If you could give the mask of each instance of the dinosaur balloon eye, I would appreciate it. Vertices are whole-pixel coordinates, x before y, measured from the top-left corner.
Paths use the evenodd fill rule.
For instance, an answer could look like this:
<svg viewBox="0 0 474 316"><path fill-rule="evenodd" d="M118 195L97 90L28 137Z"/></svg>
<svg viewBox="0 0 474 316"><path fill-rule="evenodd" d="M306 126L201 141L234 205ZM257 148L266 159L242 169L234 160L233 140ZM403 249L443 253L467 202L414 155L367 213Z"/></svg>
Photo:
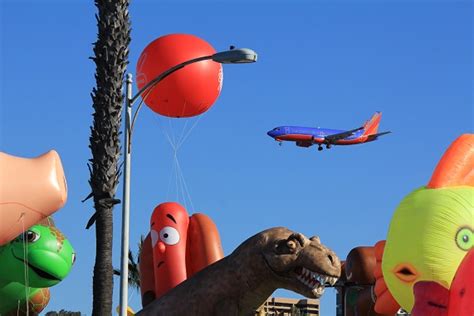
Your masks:
<svg viewBox="0 0 474 316"><path fill-rule="evenodd" d="M470 228L464 227L457 232L456 239L456 243L459 248L463 250L468 251L474 246L474 241L473 232Z"/></svg>
<svg viewBox="0 0 474 316"><path fill-rule="evenodd" d="M180 239L180 237L179 232L174 228L169 226L165 226L160 232L160 240L164 242L165 244L170 245L174 245L178 243Z"/></svg>
<svg viewBox="0 0 474 316"><path fill-rule="evenodd" d="M72 253L72 264L74 264L76 260L76 254L74 253Z"/></svg>

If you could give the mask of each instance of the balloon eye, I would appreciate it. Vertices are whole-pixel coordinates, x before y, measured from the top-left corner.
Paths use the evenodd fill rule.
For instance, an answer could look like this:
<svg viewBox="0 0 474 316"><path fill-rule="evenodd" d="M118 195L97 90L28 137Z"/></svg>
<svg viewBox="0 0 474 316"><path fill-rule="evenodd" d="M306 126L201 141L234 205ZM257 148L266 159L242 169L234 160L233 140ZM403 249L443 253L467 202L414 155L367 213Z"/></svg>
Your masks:
<svg viewBox="0 0 474 316"><path fill-rule="evenodd" d="M74 253L72 253L72 264L74 264L76 260L76 254Z"/></svg>
<svg viewBox="0 0 474 316"><path fill-rule="evenodd" d="M456 239L456 243L459 248L463 250L468 251L474 246L473 232L470 228L464 227L457 232Z"/></svg>
<svg viewBox="0 0 474 316"><path fill-rule="evenodd" d="M40 235L33 231L29 230L22 234L18 237L18 241L23 242L25 241L29 243L33 243L37 241L40 237Z"/></svg>
<svg viewBox="0 0 474 316"><path fill-rule="evenodd" d="M179 232L174 228L169 226L165 226L160 232L160 240L164 242L165 244L170 245L174 245L178 243L180 239L180 237Z"/></svg>

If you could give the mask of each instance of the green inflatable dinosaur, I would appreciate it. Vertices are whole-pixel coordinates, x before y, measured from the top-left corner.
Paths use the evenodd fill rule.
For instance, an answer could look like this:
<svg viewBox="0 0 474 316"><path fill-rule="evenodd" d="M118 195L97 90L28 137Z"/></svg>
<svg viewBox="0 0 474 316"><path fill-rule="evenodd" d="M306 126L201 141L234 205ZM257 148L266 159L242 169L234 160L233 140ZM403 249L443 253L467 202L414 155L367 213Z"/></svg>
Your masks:
<svg viewBox="0 0 474 316"><path fill-rule="evenodd" d="M50 296L48 288L61 282L69 273L75 260L75 253L70 243L61 232L55 226L51 218L47 218L38 224L31 227L24 233L9 243L0 247L0 316L13 315L35 315L42 311L49 301Z"/></svg>

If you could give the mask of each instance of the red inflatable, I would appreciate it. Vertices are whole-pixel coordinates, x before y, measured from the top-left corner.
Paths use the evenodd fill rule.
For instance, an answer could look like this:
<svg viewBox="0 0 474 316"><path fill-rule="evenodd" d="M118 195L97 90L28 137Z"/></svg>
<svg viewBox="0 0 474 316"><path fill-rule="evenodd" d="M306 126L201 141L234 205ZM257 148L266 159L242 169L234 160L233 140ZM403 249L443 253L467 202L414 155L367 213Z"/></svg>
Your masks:
<svg viewBox="0 0 474 316"><path fill-rule="evenodd" d="M157 205L151 217L151 230L144 242L140 257L141 285L142 303L144 307L155 299L160 297L173 288L207 266L223 258L223 252L219 234L216 226L208 216L198 213L189 217L184 207L174 202L168 202Z"/></svg>
<svg viewBox="0 0 474 316"><path fill-rule="evenodd" d="M151 218L151 229L150 233L153 252L154 271L155 281L155 291L157 299L169 290L187 279L186 258L186 243L189 218L185 209L177 203L171 202L161 204L155 208Z"/></svg>
<svg viewBox="0 0 474 316"><path fill-rule="evenodd" d="M471 249L464 258L457 271L450 289L448 312L448 316L470 316L474 315L474 249Z"/></svg>
<svg viewBox="0 0 474 316"><path fill-rule="evenodd" d="M209 109L220 94L223 76L221 64L210 60L206 60L191 64L171 74L156 85L149 93L145 92L142 96L146 97L144 102L154 111L162 115L170 117L189 117L198 115ZM213 55L215 51L212 46L203 40L195 36L187 34L171 34L159 38L150 43L143 51L137 63L137 84L139 89L143 88L147 83L168 69L181 63L199 57Z"/></svg>

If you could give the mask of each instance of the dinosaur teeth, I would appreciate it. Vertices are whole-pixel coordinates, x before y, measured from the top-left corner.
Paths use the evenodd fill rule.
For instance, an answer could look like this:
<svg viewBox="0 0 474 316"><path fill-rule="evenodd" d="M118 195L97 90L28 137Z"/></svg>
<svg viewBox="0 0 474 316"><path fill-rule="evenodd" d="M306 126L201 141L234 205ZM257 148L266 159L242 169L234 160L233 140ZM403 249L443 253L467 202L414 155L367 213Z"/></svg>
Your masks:
<svg viewBox="0 0 474 316"><path fill-rule="evenodd" d="M337 277L330 277L329 280L329 284L332 286L334 286L335 282L336 283L338 279Z"/></svg>
<svg viewBox="0 0 474 316"><path fill-rule="evenodd" d="M321 295L324 291L324 285L328 283L332 286L337 282L338 278L336 277L331 277L326 275L322 275L311 271L303 267L299 267L295 270L297 277L297 279L308 287L311 288L315 295Z"/></svg>
<svg viewBox="0 0 474 316"><path fill-rule="evenodd" d="M324 293L325 287L322 285L319 285L315 286L312 290L313 294L316 296L320 296Z"/></svg>
<svg viewBox="0 0 474 316"><path fill-rule="evenodd" d="M328 281L330 277L328 276L323 276L322 278L322 282L320 283L325 284L328 282Z"/></svg>

